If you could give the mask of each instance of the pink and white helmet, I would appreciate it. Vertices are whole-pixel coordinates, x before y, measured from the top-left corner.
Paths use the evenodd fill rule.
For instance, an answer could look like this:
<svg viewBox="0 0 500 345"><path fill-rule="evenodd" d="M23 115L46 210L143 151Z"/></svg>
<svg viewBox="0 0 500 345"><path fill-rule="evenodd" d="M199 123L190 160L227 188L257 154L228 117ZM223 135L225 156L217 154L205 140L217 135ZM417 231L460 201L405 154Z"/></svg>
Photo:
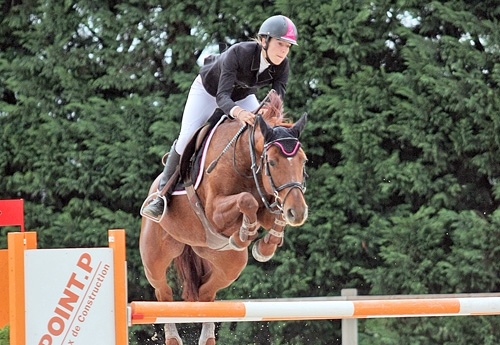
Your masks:
<svg viewBox="0 0 500 345"><path fill-rule="evenodd" d="M282 40L291 44L297 45L297 37L298 35L296 27L290 19L285 16L281 15L275 15L265 20L262 24L257 35L271 37Z"/></svg>

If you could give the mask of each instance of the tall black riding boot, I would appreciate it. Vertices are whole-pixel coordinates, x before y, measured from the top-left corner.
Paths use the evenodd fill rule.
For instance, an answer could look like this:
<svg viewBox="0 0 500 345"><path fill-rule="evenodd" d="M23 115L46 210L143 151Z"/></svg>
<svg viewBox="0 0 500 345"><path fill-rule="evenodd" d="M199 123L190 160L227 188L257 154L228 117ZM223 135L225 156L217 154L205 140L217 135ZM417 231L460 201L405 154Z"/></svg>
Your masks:
<svg viewBox="0 0 500 345"><path fill-rule="evenodd" d="M176 152L174 143L169 153L160 182L158 187L158 191L162 191L165 186L174 173L176 169L180 159L180 155ZM143 213L144 213L154 218L158 218L162 215L164 208L164 201L162 197L157 197L143 209ZM168 200L172 192L174 185L174 183L165 194L165 198Z"/></svg>

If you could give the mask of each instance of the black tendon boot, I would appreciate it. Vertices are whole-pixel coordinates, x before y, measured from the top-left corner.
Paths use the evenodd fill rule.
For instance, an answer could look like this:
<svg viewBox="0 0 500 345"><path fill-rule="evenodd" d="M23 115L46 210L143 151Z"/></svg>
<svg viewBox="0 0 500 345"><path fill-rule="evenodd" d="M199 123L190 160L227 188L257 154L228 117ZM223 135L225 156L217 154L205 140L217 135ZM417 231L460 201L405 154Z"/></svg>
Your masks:
<svg viewBox="0 0 500 345"><path fill-rule="evenodd" d="M162 191L166 184L172 176L176 169L180 159L180 155L175 151L175 142L169 153L160 182L158 187L158 191ZM143 209L143 213L151 217L156 219L160 218L163 212L164 208L164 202L163 198L158 196L150 203ZM165 195L166 200L168 200L172 192L174 185L173 183Z"/></svg>

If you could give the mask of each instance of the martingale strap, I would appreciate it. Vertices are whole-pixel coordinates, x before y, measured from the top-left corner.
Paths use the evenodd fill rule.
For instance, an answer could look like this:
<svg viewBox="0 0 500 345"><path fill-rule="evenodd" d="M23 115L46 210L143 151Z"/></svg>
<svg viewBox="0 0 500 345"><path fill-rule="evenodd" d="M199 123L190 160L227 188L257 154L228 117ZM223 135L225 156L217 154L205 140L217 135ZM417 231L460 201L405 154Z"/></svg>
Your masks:
<svg viewBox="0 0 500 345"><path fill-rule="evenodd" d="M191 206L202 223L204 227L206 235L206 243L208 247L212 249L221 251L230 250L234 250L234 248L230 245L229 238L216 232L207 218L202 205L201 201L198 196L194 189L193 183L188 185L186 185L185 189L187 193L188 199Z"/></svg>

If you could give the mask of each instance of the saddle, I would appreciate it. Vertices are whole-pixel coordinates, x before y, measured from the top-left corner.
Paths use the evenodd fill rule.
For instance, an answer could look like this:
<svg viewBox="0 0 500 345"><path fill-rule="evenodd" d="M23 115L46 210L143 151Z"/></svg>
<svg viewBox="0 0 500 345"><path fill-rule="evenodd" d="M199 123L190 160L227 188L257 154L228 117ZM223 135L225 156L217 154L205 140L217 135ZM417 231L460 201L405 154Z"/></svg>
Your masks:
<svg viewBox="0 0 500 345"><path fill-rule="evenodd" d="M200 173L200 163L203 152L202 148L204 147L209 134L219 122L224 114L224 113L221 109L217 108L204 126L200 127L192 136L181 157L177 176L175 177L175 184L174 193L181 194L178 192L183 192L185 188L185 183L193 183Z"/></svg>

